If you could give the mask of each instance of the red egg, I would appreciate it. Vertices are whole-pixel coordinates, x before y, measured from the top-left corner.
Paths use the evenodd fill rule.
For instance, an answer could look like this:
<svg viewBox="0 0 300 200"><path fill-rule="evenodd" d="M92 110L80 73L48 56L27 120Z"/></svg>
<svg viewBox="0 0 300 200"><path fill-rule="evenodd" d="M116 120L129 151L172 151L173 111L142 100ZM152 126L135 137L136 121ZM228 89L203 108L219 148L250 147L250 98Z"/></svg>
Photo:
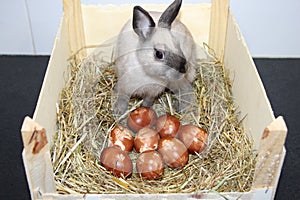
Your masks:
<svg viewBox="0 0 300 200"><path fill-rule="evenodd" d="M148 107L144 107L142 106L132 111L129 115L127 120L127 124L129 128L135 132L136 132L143 128L144 127L150 127L154 125L156 121L157 117L155 111Z"/></svg>
<svg viewBox="0 0 300 200"><path fill-rule="evenodd" d="M137 171L141 176L143 179L150 180L157 179L161 178L164 172L164 163L161 155L157 151L151 150L153 151L148 151L141 153L138 157L136 161L136 165Z"/></svg>
<svg viewBox="0 0 300 200"><path fill-rule="evenodd" d="M137 133L134 140L134 146L137 152L140 153L151 150L156 150L158 147L158 143L160 138L158 133L157 131L153 129L148 127L143 127L145 128L140 129Z"/></svg>
<svg viewBox="0 0 300 200"><path fill-rule="evenodd" d="M202 152L205 148L207 144L208 140L208 136L207 132L203 129L197 126L191 125L183 125L185 126L181 126L180 131L179 129L178 137L185 145L188 148L189 152L193 154Z"/></svg>
<svg viewBox="0 0 300 200"><path fill-rule="evenodd" d="M133 149L134 139L132 135L130 130L120 125L114 127L110 134L109 141L109 146L111 146L115 145L121 148L121 150L126 151L130 151Z"/></svg>
<svg viewBox="0 0 300 200"><path fill-rule="evenodd" d="M133 168L132 162L127 152L121 150L120 148L114 146L112 147L108 147L103 150L101 154L100 159L101 164L106 170L111 171L114 175L118 177L122 177L122 175L125 177L127 177L131 175Z"/></svg>
<svg viewBox="0 0 300 200"><path fill-rule="evenodd" d="M179 140L175 138L167 137L169 138L164 138L160 139L159 143L158 150L161 154L166 165L167 164L169 167L174 168L178 168L182 167L188 162L189 158L188 150L187 149L185 145Z"/></svg>
<svg viewBox="0 0 300 200"><path fill-rule="evenodd" d="M168 137L175 137L177 134L180 127L180 123L179 119L172 115L167 114L162 116L161 116L157 119L156 124L156 129L159 133L161 137L161 138Z"/></svg>

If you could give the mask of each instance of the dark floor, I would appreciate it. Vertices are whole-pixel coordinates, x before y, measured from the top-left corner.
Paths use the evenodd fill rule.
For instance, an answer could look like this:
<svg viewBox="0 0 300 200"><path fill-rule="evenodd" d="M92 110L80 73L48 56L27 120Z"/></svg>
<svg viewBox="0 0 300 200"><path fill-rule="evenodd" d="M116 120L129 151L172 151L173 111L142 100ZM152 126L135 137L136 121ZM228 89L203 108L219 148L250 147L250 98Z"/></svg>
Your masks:
<svg viewBox="0 0 300 200"><path fill-rule="evenodd" d="M1 82L0 87L1 100L0 105L0 135L2 136L0 142L0 182L1 188L0 195L0 199L30 199L29 193L22 161L21 154L23 146L20 134L20 130L23 119L26 115L32 116L34 111L38 96L49 57L47 56L0 56L0 78ZM298 114L300 111L299 103L300 105L300 82L299 78L300 74L300 59L254 59L264 84L268 95L276 116L281 115L285 118L289 131L286 143L287 154L283 168L276 196L276 200L295 200L300 199L300 186L299 182L300 172L299 168L300 164L299 152L300 142L298 134L300 134L300 123L297 125L299 119Z"/></svg>
<svg viewBox="0 0 300 200"><path fill-rule="evenodd" d="M288 134L285 146L287 151L287 153L283 167L276 196L276 200L296 200L300 199L300 183L299 185L300 177L300 136L296 135L300 133L300 122L298 125L299 120L300 110L300 59L254 59L264 85L275 115L276 116L283 115L288 128Z"/></svg>

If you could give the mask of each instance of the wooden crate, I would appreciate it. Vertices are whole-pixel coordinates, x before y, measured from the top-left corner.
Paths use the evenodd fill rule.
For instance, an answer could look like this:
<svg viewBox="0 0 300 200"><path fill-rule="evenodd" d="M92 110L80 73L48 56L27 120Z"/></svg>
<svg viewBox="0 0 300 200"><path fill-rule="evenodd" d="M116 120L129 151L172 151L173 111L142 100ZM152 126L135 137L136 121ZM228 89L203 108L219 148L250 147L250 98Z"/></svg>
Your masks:
<svg viewBox="0 0 300 200"><path fill-rule="evenodd" d="M23 158L32 199L139 199L143 198L156 199L196 199L200 197L190 194L140 194L136 195L88 194L75 194L65 195L57 194L55 186L49 148L56 130L56 104L61 90L65 84L64 75L67 70L69 56L73 54L86 45L100 44L112 36L117 34L124 23L131 17L132 5L104 5L100 6L90 5L81 5L80 0L64 0L64 14L58 32L33 118L25 117L21 131L24 145ZM284 144L287 132L286 126L282 117L275 118L261 81L249 51L237 24L229 8L229 0L212 0L211 4L205 3L189 5L183 4L180 15L181 19L191 31L196 42L200 44L206 42L216 53L219 58L231 72L234 80L233 87L233 94L242 116L247 116L243 122L246 132L254 138L255 147L258 151L257 163L251 191L244 193L234 192L221 194L231 199L263 199L273 199L276 189L285 155ZM223 199L219 194L208 193L201 196L201 199ZM146 9L161 10L167 5L144 5ZM81 58L85 57L89 52L81 51ZM109 24L106 19L110 19Z"/></svg>

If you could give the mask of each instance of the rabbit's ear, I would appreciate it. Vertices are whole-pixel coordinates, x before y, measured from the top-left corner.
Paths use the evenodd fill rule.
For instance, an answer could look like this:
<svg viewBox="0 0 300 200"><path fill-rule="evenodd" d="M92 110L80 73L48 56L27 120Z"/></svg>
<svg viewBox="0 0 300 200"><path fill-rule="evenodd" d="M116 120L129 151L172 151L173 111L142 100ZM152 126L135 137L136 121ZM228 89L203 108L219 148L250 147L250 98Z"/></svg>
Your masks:
<svg viewBox="0 0 300 200"><path fill-rule="evenodd" d="M155 26L155 23L153 19L148 12L141 7L140 6L136 6L134 7L133 16L133 23L132 21L133 28L137 35L144 40L150 36Z"/></svg>
<svg viewBox="0 0 300 200"><path fill-rule="evenodd" d="M182 2L182 0L175 0L162 14L158 22L158 26L162 28L166 28L170 29L171 27L172 22L174 21L179 12Z"/></svg>

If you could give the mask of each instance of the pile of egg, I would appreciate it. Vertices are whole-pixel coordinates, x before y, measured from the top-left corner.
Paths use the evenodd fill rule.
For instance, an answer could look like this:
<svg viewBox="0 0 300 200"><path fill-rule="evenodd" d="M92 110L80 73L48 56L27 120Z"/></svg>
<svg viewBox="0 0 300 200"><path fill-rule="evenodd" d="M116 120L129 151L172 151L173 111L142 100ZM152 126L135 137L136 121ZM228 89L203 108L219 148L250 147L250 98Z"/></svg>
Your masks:
<svg viewBox="0 0 300 200"><path fill-rule="evenodd" d="M115 126L111 132L109 138L109 146L103 150L100 157L100 161L103 167L118 177L127 177L131 175L133 170L133 163L129 155L134 149L139 154L136 161L136 169L138 174L144 179L149 180L158 179L163 177L165 165L173 169L181 168L188 163L189 157L189 153L193 154L202 152L206 146L208 138L207 132L203 128L190 124L182 125L177 117L167 114L157 117L155 111L148 107L139 107L131 112L127 119L127 127L120 125Z"/></svg>

